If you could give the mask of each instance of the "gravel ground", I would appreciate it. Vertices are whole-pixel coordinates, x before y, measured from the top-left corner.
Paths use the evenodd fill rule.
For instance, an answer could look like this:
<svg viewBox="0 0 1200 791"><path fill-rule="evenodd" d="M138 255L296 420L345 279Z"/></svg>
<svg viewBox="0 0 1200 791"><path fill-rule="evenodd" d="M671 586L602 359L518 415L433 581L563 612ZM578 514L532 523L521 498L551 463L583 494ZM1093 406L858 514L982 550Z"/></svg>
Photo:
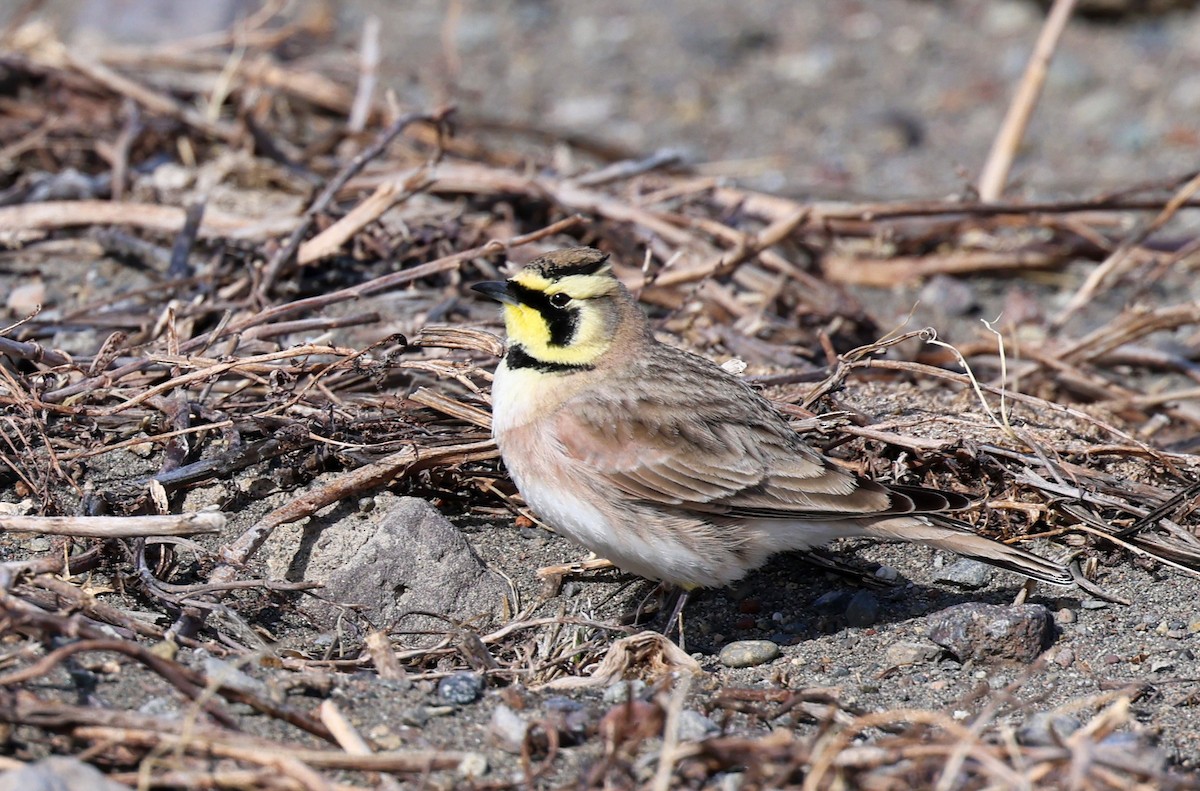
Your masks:
<svg viewBox="0 0 1200 791"><path fill-rule="evenodd" d="M462 2L456 18L437 0L360 2L338 9L349 38L367 13L380 15L385 33L383 81L403 102L421 106L452 98L469 124L549 129L634 153L680 148L701 172L730 175L754 187L787 194L846 199L962 194L977 174L1041 22L1039 6L1018 0L721 3L703 2L645 4L627 0L572 4L509 0ZM851 547L857 563L897 570L901 584L867 592L782 558L734 589L703 593L688 609L686 643L714 687L830 687L843 704L869 710L908 707L974 711L980 689L997 690L1025 676L1022 664L963 661L928 653L929 615L963 602L1010 603L1020 582L999 572L978 589L964 590L934 582L945 559L924 550L863 544ZM1200 145L1200 13L1184 12L1117 23L1078 23L1068 29L1014 174L1013 196L1090 196L1141 181L1176 177L1194 168ZM1119 553L1104 557L1097 583L1131 605L1107 604L1079 591L1037 590L1031 599L1054 615L1055 633L1047 662L1015 696L1046 712L1129 683L1151 685L1135 705L1130 732L1178 769L1200 773L1200 716L1196 714L1200 580L1139 565ZM478 701L446 706L434 682L395 686L347 675L333 692L360 731L381 748L418 743L482 750L500 777L514 771L515 759L497 748L493 721L501 705L527 714L552 709L553 692L528 692L518 706L511 693L489 687ZM535 567L579 558L579 550L541 530L463 520L465 534L490 567L509 576L527 600L538 595ZM842 397L868 416L909 414L928 431L988 432L981 420L947 428L940 416L968 411L962 402L939 402L915 388L885 392L856 384ZM612 618L637 606L647 588L604 573L568 584L546 608ZM119 38L147 35L110 13L117 1L47 2L47 12L80 32L104 18ZM729 641L765 638L781 648L778 658L747 668L728 669L717 658ZM602 747L595 742L567 750L554 782L596 759ZM102 677L99 696L115 701L143 680ZM884 312L903 311L912 294L881 292L865 297ZM575 694L572 699L595 715L613 702L600 691ZM196 32L193 20L160 23L155 33ZM1052 301L1060 283L1038 296ZM765 734L769 721L745 726ZM699 698L688 706L707 715Z"/></svg>

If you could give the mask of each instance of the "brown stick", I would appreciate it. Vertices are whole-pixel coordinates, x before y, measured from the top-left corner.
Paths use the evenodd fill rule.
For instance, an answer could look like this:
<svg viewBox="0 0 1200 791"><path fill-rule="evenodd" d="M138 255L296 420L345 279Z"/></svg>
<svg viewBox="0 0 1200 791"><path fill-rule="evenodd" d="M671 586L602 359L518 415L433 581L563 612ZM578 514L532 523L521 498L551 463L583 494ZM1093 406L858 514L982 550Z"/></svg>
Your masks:
<svg viewBox="0 0 1200 791"><path fill-rule="evenodd" d="M112 538L146 536L181 536L202 533L219 532L226 524L225 514L200 512L174 515L67 517L13 516L0 516L0 530L7 531L85 537Z"/></svg>
<svg viewBox="0 0 1200 791"><path fill-rule="evenodd" d="M342 751L296 748L274 745L270 749L260 745L248 746L238 742L235 737L219 737L207 734L184 735L145 730L96 726L85 726L74 729L74 734L78 738L146 747L164 746L193 753L206 754L262 765L272 766L281 757L294 759L306 765L329 769L386 772L420 773L457 768L469 754L463 752L428 750L396 751L375 753L367 755L353 755Z"/></svg>
<svg viewBox="0 0 1200 791"><path fill-rule="evenodd" d="M1041 93L1052 57L1077 0L1055 0L1042 29L1017 91L999 130L981 174L978 191L982 201L989 202L998 200L1003 191L1015 155Z"/></svg>

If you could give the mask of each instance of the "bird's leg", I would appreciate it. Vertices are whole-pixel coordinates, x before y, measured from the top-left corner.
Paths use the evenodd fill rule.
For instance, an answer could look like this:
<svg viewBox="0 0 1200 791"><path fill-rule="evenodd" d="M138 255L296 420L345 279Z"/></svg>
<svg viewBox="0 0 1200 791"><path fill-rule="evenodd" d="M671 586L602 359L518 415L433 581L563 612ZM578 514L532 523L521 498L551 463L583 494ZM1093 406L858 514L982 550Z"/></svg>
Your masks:
<svg viewBox="0 0 1200 791"><path fill-rule="evenodd" d="M675 629L679 628L679 637L678 644L683 647L683 635L682 612L688 600L690 590L664 582L657 585L639 604L633 618L634 623L640 622L643 610L652 598L662 596L661 603L669 606L669 616L662 626L661 633L668 638ZM668 609L665 605L659 611Z"/></svg>
<svg viewBox="0 0 1200 791"><path fill-rule="evenodd" d="M682 650L686 650L683 619L683 610L689 598L690 590L674 586L669 597L673 600L673 605L670 611L670 615L663 629L663 635L669 638L673 630L678 626L678 645Z"/></svg>

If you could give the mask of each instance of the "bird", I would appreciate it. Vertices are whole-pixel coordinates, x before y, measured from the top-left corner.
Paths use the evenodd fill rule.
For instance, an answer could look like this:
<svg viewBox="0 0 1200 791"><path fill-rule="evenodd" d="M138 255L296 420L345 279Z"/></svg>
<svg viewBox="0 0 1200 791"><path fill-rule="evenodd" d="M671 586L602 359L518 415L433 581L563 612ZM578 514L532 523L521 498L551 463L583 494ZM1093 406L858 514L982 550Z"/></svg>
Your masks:
<svg viewBox="0 0 1200 791"><path fill-rule="evenodd" d="M769 401L736 376L706 358L657 340L636 299L614 275L608 254L587 246L552 251L530 262L506 280L476 283L472 289L501 303L507 338L492 384L492 432L507 471L532 512L560 534L629 573L676 587L683 595L672 618L676 618L689 591L731 585L781 552L817 549L839 538L861 536L928 544L1059 586L1075 582L1068 568L1023 549L988 539L946 513L969 505L968 497L929 488L882 483L840 467L807 443Z"/></svg>

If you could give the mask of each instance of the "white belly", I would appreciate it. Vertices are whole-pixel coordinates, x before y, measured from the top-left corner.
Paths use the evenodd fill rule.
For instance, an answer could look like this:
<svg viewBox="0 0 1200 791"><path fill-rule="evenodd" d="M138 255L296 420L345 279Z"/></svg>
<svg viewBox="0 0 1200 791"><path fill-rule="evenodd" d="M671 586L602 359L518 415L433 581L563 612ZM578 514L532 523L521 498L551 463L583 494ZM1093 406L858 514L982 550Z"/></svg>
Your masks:
<svg viewBox="0 0 1200 791"><path fill-rule="evenodd" d="M545 394L546 376L525 370L510 370L502 364L497 370L493 385L493 433L510 475L533 512L556 532L606 559L624 571L650 579L691 587L723 586L737 580L767 559L769 533L755 528L741 531L736 552L728 534L697 518L669 514L649 504L635 502L614 488L610 492L596 485L597 473L566 453L557 437L554 415L558 408L571 409L561 398L551 405L535 396Z"/></svg>

